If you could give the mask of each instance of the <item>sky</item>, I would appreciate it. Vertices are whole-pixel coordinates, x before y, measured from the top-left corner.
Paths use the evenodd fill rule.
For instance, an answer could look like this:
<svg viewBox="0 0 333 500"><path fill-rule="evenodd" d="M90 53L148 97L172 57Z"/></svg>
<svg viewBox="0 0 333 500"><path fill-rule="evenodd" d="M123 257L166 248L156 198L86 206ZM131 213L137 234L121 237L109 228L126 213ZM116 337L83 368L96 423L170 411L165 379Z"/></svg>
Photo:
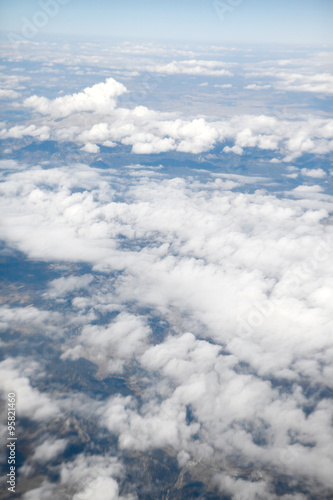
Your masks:
<svg viewBox="0 0 333 500"><path fill-rule="evenodd" d="M20 34L30 22L38 27L38 35L59 35L121 37L135 39L146 39L182 41L187 40L244 43L328 44L332 42L331 27L333 16L332 2L328 0L187 0L152 1L148 0L137 1L133 0L118 1L58 0L15 0L11 1L1 0L0 5L1 18L0 25L1 30Z"/></svg>

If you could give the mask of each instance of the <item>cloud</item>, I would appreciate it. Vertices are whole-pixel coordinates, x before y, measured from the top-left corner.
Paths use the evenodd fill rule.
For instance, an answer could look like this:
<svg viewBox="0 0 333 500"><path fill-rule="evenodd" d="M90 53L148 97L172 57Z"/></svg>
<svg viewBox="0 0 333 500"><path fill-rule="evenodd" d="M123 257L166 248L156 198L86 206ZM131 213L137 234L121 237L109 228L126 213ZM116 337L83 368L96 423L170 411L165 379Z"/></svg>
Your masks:
<svg viewBox="0 0 333 500"><path fill-rule="evenodd" d="M17 99L20 95L19 93L13 90L5 89L0 89L0 98L1 100L10 99Z"/></svg>
<svg viewBox="0 0 333 500"><path fill-rule="evenodd" d="M78 454L73 461L67 461L56 467L60 477L60 481L51 483L45 479L43 483L40 487L30 490L23 495L24 500L36 500L42 498L59 500L70 494L73 500L92 500L96 498L107 498L111 500L136 500L137 496L134 494L120 495L118 481L122 481L124 474L124 468L115 457Z"/></svg>
<svg viewBox="0 0 333 500"><path fill-rule="evenodd" d="M21 94L16 90L21 90L25 88L25 86L21 84L31 80L31 76L16 74L0 73L0 80L1 84L0 85L3 88L2 92L9 92L8 97L11 98L16 98Z"/></svg>
<svg viewBox="0 0 333 500"><path fill-rule="evenodd" d="M54 458L64 451L67 445L67 440L63 439L58 439L54 440L46 440L41 444L37 446L33 455L32 460L40 462L45 464L45 463Z"/></svg>
<svg viewBox="0 0 333 500"><path fill-rule="evenodd" d="M233 64L230 64L218 61L210 61L191 59L193 60L175 61L166 64L152 65L147 66L146 69L148 71L166 74L176 75L177 74L197 75L210 76L227 76L229 77L234 75L228 70L224 68Z"/></svg>
<svg viewBox="0 0 333 500"><path fill-rule="evenodd" d="M326 154L333 150L333 133L332 120L309 117L292 120L263 115L237 115L227 121L210 121L202 117L186 120L169 113L156 112L144 106L137 106L132 109L127 109L117 106L116 97L127 91L123 85L109 78L105 83L100 83L77 94L65 96L52 100L43 97L33 96L24 101L26 106L48 116L47 125L38 126L34 124L25 126L16 126L8 130L4 128L0 133L0 137L5 138L14 137L19 138L28 135L44 140L50 138L57 141L73 141L83 145L82 150L94 154L99 152L99 143L113 145L117 143L132 146L132 152L138 154L157 154L162 152L173 151L196 154L208 151L217 145L227 141L235 141L232 146L225 146L225 152L243 153L244 148L258 148L264 150L273 150L285 155L285 161L290 161L305 153ZM58 117L64 118L55 120Z"/></svg>
<svg viewBox="0 0 333 500"><path fill-rule="evenodd" d="M143 317L138 317L121 311L114 321L105 326L88 325L84 326L78 337L75 348L70 348L62 355L62 359L72 358L77 359L84 357L98 363L100 370L100 374L105 375L109 373L122 373L125 361L130 359L135 355L139 355L144 349L147 342L150 331Z"/></svg>
<svg viewBox="0 0 333 500"><path fill-rule="evenodd" d="M50 137L50 127L46 126L37 127L37 126L33 124L28 126L20 125L15 126L8 129L2 129L0 132L0 139L5 139L9 138L20 139L26 136L30 136L38 139L42 141L48 140Z"/></svg>
<svg viewBox="0 0 333 500"><path fill-rule="evenodd" d="M326 177L327 174L326 173L323 169L310 169L303 168L301 171L302 175L309 177L316 178L322 178Z"/></svg>
<svg viewBox="0 0 333 500"><path fill-rule="evenodd" d="M231 84L214 84L214 88L231 88L234 86Z"/></svg>
<svg viewBox="0 0 333 500"><path fill-rule="evenodd" d="M38 332L45 328L45 324L59 322L61 316L58 312L42 310L32 306L32 305L24 307L10 307L7 305L0 306L0 331L6 331L9 327L14 327L16 331L20 331L29 334ZM30 328L26 327L30 324Z"/></svg>
<svg viewBox="0 0 333 500"><path fill-rule="evenodd" d="M241 155L243 154L243 148L238 145L236 145L231 147L229 146L225 146L223 149L224 152L227 153L231 152L236 154Z"/></svg>
<svg viewBox="0 0 333 500"><path fill-rule="evenodd" d="M88 143L83 147L80 149L82 150L89 153L95 154L99 152L100 151L100 147L99 149L98 145L90 143Z"/></svg>
<svg viewBox="0 0 333 500"><path fill-rule="evenodd" d="M277 87L283 90L289 91L304 92L316 93L318 94L329 95L333 94L333 75L328 73L322 73L311 75L283 72L281 72L276 75L278 79Z"/></svg>
<svg viewBox="0 0 333 500"><path fill-rule="evenodd" d="M40 392L35 388L31 386L29 378L32 371L36 371L37 366L31 365L27 368L23 359L19 358L8 358L0 363L1 392L7 397L8 392L14 392L20 405L20 415L37 421L41 421L53 418L60 414L60 410L57 404L46 394Z"/></svg>
<svg viewBox="0 0 333 500"><path fill-rule="evenodd" d="M320 186L301 186L281 196L264 190L266 179L254 179L260 190L241 192L240 187L249 181L247 177L225 173L220 177L201 172L187 178L168 178L160 168L158 178L144 166L144 177L130 175L141 170L137 165L115 171L72 165L50 169L38 168L9 168L1 188L4 197L2 233L7 244L35 259L89 264L92 268L89 273L58 278L50 283L42 299L51 301L65 299L72 316L81 320L78 336L65 337L61 345L63 363L83 357L98 365L98 380L119 372L133 390L130 396L111 394L94 405L88 401L60 399L51 401L49 394L32 387L29 377L39 369L32 365L28 374L18 360L2 362L2 379L19 393L22 414L40 420L51 418L66 410L96 415L95 425L114 435L122 452L143 452L167 447L181 466L192 472L205 470L205 483L218 485L223 494L245 495L246 483L251 495L274 495L275 488L273 478L277 475L289 477L313 495L332 487L331 470L333 458L328 439L333 408L331 399L317 395L330 388L332 354L331 350L332 226L324 223L333 207L332 197L323 193ZM120 496L119 481L111 466L99 463L105 473L97 474L97 462L91 458L89 473L85 458L63 463L57 488L67 488L70 479L79 498L89 498L108 488ZM20 313L28 326L35 324L38 310L22 312L13 308L6 318L7 326L14 325ZM26 499L53 497L55 486L46 481L37 489L26 493ZM272 122L262 117L253 126L270 127ZM80 482L85 473L91 489ZM230 478L232 470L242 478ZM223 479L226 469L229 482Z"/></svg>
<svg viewBox="0 0 333 500"><path fill-rule="evenodd" d="M65 295L70 294L75 291L80 290L86 288L90 284L93 279L93 276L88 274L89 275L74 276L66 277L62 277L54 280L50 282L49 286L49 290L46 295L53 298L61 297Z"/></svg>
<svg viewBox="0 0 333 500"><path fill-rule="evenodd" d="M81 92L72 95L68 95L63 97L59 97L52 101L44 97L33 96L25 99L24 106L33 108L40 113L46 115L51 115L54 117L64 117L76 112L91 111L106 113L112 112L115 106L115 98L126 92L125 86L112 78L108 78L105 83L100 83L86 88Z"/></svg>
<svg viewBox="0 0 333 500"><path fill-rule="evenodd" d="M271 85L267 84L268 85L256 84L250 84L244 87L245 89L256 90L261 90L271 88Z"/></svg>
<svg viewBox="0 0 333 500"><path fill-rule="evenodd" d="M22 251L26 258L53 264L64 273L55 275L49 265L50 281L36 295L41 304L25 308L11 302L0 309L2 331L14 331L25 347L29 340L57 343L57 365L35 350L0 364L3 393L17 388L20 414L37 421L40 435L19 472L30 490L23 493L25 500L74 498L78 500L104 497L134 499L137 483L144 483L144 490L138 488L137 497L150 494L149 477L175 477L174 488L200 480L212 495L236 498L299 500L328 497L332 488L332 356L332 201L326 168L310 159L305 168L289 166L301 153L326 154L332 149L332 121L315 115L275 116L233 113L230 118L184 117L178 113L163 113L144 106L123 109L115 94L116 85L107 83L63 96L60 101L34 96L30 110L47 113L17 128L4 125L3 137L14 143L24 137L47 137L57 141L72 141L85 149L124 144L139 154L169 151L202 153L219 145L227 153L243 154L247 147L274 153L261 156L256 176L230 174L229 163L218 162L218 153L199 159L216 161L219 170L188 169L189 176L146 162L113 169L98 169L82 164L29 166L13 161L2 161L1 226L5 249L0 255L5 258L10 249ZM224 66L201 64L199 57L195 63L176 65L176 71L221 71ZM51 377L54 366L74 371L63 392ZM84 62L110 66L112 47L94 60L92 50L85 46ZM6 354L12 352L12 336L3 336L2 348ZM37 477L44 462L51 479ZM75 441L73 427L87 441ZM68 62L70 52L53 56ZM131 53L132 45L123 47L123 54ZM143 46L136 46L137 54L145 54ZM280 181L285 172L295 178ZM68 433L58 430L62 420ZM162 59L155 46L150 51ZM38 57L48 59L46 50ZM72 71L83 72L81 64ZM293 66L283 60L279 66Z"/></svg>
<svg viewBox="0 0 333 500"><path fill-rule="evenodd" d="M245 75L252 78L256 76L270 78L270 83L263 86L256 84L251 84L246 87L258 90L261 88L268 88L268 85L280 91L291 92L307 92L325 96L332 94L333 75L327 72L319 73L314 73L314 68L321 65L320 61L311 59L306 62L302 59L297 60L289 60L287 65L300 66L298 73L286 68L282 71L276 68L276 61L273 66L268 65L273 61L262 62L261 65L251 66L252 71Z"/></svg>

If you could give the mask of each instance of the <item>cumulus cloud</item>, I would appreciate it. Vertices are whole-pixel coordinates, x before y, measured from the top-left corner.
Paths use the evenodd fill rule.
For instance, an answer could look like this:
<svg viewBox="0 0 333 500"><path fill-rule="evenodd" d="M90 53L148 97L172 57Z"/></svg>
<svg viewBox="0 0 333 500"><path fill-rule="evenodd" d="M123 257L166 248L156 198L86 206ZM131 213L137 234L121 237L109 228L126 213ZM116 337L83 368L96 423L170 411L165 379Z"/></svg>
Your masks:
<svg viewBox="0 0 333 500"><path fill-rule="evenodd" d="M234 141L234 146L227 145L225 151L242 154L244 148L259 148L265 150L274 150L286 156L288 162L304 153L325 154L333 150L333 133L332 120L309 117L292 120L263 115L240 115L224 121L212 121L201 117L188 120L178 117L173 113L165 113L157 112L140 105L132 109L127 109L117 106L116 97L127 91L121 83L109 78L105 83L100 83L77 94L69 95L53 100L49 100L43 97L33 96L25 100L25 106L30 107L41 113L49 116L48 124L40 127L36 125L16 126L8 130L4 128L0 133L0 137L5 138L14 137L19 138L28 135L44 140L50 138L59 141L73 141L83 145L81 150L94 154L99 152L99 144L113 145L119 143L132 146L132 152L138 154L149 154L173 151L197 154L206 151L225 141ZM56 117L64 118L55 121Z"/></svg>
<svg viewBox="0 0 333 500"><path fill-rule="evenodd" d="M138 497L134 494L120 495L118 481L123 479L124 469L115 457L104 456L99 456L79 454L73 461L68 461L57 467L60 477L60 481L55 483L44 480L43 484L39 487L26 492L23 496L24 500L36 500L42 498L60 500L69 495L75 500L92 500L98 498L107 498L111 500L134 500Z"/></svg>
<svg viewBox="0 0 333 500"><path fill-rule="evenodd" d="M252 495L273 495L275 475L289 476L313 495L332 487L331 472L333 458L329 440L333 400L317 395L330 388L332 355L331 342L332 226L323 223L332 211L333 200L316 186L300 186L282 197L261 189L251 193L239 192L239 187L249 180L240 175L185 178L156 177L146 167L144 178L129 175L139 170L137 165L115 172L75 165L52 169L10 169L2 185L6 218L2 222L3 237L8 244L36 259L89 263L93 268L89 274L59 278L50 283L45 298L71 298L72 308L83 316L79 336L63 341L62 360L87 358L99 366L99 379L118 373L126 374L134 361L140 372L130 377L135 391L129 396L111 395L94 409L98 424L117 437L120 450L141 452L167 447L185 470L206 470L205 481L218 486L224 494L244 495L246 483ZM54 415L63 407L35 389L13 361L2 362L2 369L10 383L17 380L17 390L24 389L21 401L23 414L39 419ZM109 488L117 496L117 477L111 473L90 478L91 491L82 486L74 494L87 499ZM52 496L55 487L46 482L39 489L26 494L27 499ZM164 335L157 337L155 327L146 322L151 310L158 325L164 325ZM243 479L225 482L220 475L226 470L236 472ZM93 273L105 276L105 284L94 287ZM71 464L66 462L61 477L70 477ZM96 313L106 314L101 325L96 320ZM24 231L19 223L24 215Z"/></svg>
<svg viewBox="0 0 333 500"><path fill-rule="evenodd" d="M303 168L301 171L302 175L309 177L316 178L322 178L326 177L327 174L326 173L323 169L319 168L320 169L310 169Z"/></svg>
<svg viewBox="0 0 333 500"><path fill-rule="evenodd" d="M27 126L21 125L17 125L8 129L5 128L0 131L0 139L5 139L9 138L20 139L26 136L30 136L38 139L42 141L48 140L50 137L50 127L46 126L37 127L37 126L33 124Z"/></svg>
<svg viewBox="0 0 333 500"><path fill-rule="evenodd" d="M114 170L92 168L82 164L63 167L27 166L14 161L2 161L1 208L2 237L7 247L23 252L27 258L66 265L66 274L54 276L38 297L43 303L25 308L14 303L1 307L1 329L19 335L32 334L40 341L61 337L56 363L46 366L73 370L73 381L68 375L66 390L53 389L52 372L40 366L51 361L32 350L26 357L9 358L0 364L3 392L17 390L20 414L39 423L39 437L19 474L28 480L24 500L73 498L79 500L103 497L133 499L141 471L146 493L149 475L155 476L148 464L158 456L158 481L162 481L161 467L169 462L168 479L175 473L175 490L191 480L203 482L212 494L242 499L303 500L307 498L329 498L332 487L332 343L332 197L329 193L327 169L320 164L311 169L312 160L298 168L289 164L302 153L325 154L332 150L332 121L315 115L275 116L234 113L231 118L185 117L177 113L161 113L144 106L123 109L116 99L126 91L124 85L108 80L76 94L63 95L58 100L35 96L25 101L26 108L38 112L29 123L11 128L2 123L3 138L18 140L24 137L76 142L86 152L97 153L100 146L128 145L134 153L146 154L170 151L201 153L219 145L228 153L242 154L247 147L275 152L258 161L259 176L230 174L221 162L213 173L193 168L188 176L173 177L168 169L135 164ZM230 67L199 59L151 65L167 74L213 75ZM68 429L67 417L87 440L72 448L73 431L56 433L63 418ZM105 65L113 48L95 59L88 48L82 59L88 64ZM44 463L54 478L28 482ZM1 347L10 353L12 337L4 334ZM287 173L286 185L274 173L278 170ZM130 472L113 456L115 449ZM67 63L70 53L54 57ZM144 46L135 46L136 54L145 54ZM124 46L122 54L131 53L132 46ZM77 322L75 335L66 335ZM281 60L277 64L288 67L291 63ZM217 154L201 158L217 160ZM146 50L159 54L155 46ZM179 52L172 57L189 57ZM72 70L83 73L79 65Z"/></svg>
<svg viewBox="0 0 333 500"><path fill-rule="evenodd" d="M57 98L54 100L50 100L44 97L33 96L26 99L23 104L27 107L33 107L40 113L47 115L49 114L55 117L64 117L76 112L87 111L93 111L105 113L112 112L115 106L115 98L126 92L125 86L112 78L108 78L106 82L97 84L91 87L87 87L81 92L75 94Z"/></svg>
<svg viewBox="0 0 333 500"><path fill-rule="evenodd" d="M105 327L93 325L85 325L75 343L75 347L67 349L62 356L63 359L71 358L76 359L83 357L99 364L100 374L104 376L109 373L122 373L125 360L130 360L134 355L138 355L144 350L150 331L149 327L145 324L144 318L139 317L123 312L121 312L114 321Z"/></svg>
<svg viewBox="0 0 333 500"><path fill-rule="evenodd" d="M31 366L28 368L20 358L8 358L0 363L0 368L1 390L3 397L7 398L7 394L11 392L15 393L17 398L20 402L20 415L34 420L41 421L56 417L60 414L60 408L48 395L40 392L36 388L32 387L29 378L31 372L36 371L37 366Z"/></svg>
<svg viewBox="0 0 333 500"><path fill-rule="evenodd" d="M100 150L99 146L95 144L89 143L88 143L83 147L80 149L82 150L89 153L95 154L99 152Z"/></svg>

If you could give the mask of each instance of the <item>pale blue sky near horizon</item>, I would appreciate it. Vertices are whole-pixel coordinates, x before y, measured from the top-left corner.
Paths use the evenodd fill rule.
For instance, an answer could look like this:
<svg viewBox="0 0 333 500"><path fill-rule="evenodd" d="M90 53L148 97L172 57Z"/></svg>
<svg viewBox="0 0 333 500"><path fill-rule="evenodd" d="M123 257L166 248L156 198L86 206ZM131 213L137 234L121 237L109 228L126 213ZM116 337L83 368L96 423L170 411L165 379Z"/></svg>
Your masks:
<svg viewBox="0 0 333 500"><path fill-rule="evenodd" d="M319 45L332 44L332 27L333 4L332 0L172 0L165 1L153 0L126 0L120 1L106 0L13 0L0 0L0 29L6 32L13 32L20 35L28 22L38 26L36 32L39 37L45 35L72 35L86 38L98 36L107 36L126 39L209 41L223 43L232 43L315 44Z"/></svg>

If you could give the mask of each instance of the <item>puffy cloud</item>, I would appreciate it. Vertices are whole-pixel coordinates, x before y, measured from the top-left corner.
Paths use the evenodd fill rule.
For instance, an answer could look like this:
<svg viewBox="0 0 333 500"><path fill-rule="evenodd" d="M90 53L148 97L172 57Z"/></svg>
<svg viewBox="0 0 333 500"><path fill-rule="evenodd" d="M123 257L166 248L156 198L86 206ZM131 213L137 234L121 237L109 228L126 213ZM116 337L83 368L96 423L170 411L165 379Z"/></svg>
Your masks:
<svg viewBox="0 0 333 500"><path fill-rule="evenodd" d="M51 115L55 117L64 117L76 112L91 111L106 113L112 112L115 106L115 98L126 92L126 87L112 78L108 78L105 83L100 83L91 87L86 88L81 92L72 95L68 95L63 97L59 97L52 101L44 97L33 96L28 98L24 101L24 106L34 108L40 113L46 115Z"/></svg>
<svg viewBox="0 0 333 500"><path fill-rule="evenodd" d="M83 147L80 149L82 150L89 153L95 154L99 152L100 150L99 146L95 144L89 143L88 143Z"/></svg>
<svg viewBox="0 0 333 500"><path fill-rule="evenodd" d="M124 469L115 457L105 456L87 456L80 454L72 461L65 462L59 467L57 467L60 477L60 481L55 483L44 480L43 484L39 487L26 492L23 496L24 500L36 500L42 498L60 500L69 495L75 500L92 500L96 498L107 498L111 500L134 500L138 497L134 494L120 495L118 481L123 479Z"/></svg>
<svg viewBox="0 0 333 500"><path fill-rule="evenodd" d="M0 363L1 391L6 398L8 393L14 392L19 403L20 407L20 415L34 420L41 421L56 417L61 413L58 405L46 394L40 392L35 388L31 386L29 378L32 372L37 371L37 366L31 365L27 367L21 358L8 358Z"/></svg>
<svg viewBox="0 0 333 500"><path fill-rule="evenodd" d="M156 112L144 106L137 106L132 109L126 109L116 105L116 97L125 92L127 88L110 78L104 83L100 83L77 94L69 95L52 100L41 97L33 96L25 100L25 105L49 116L48 124L41 127L34 125L16 126L8 130L4 128L0 133L0 137L5 138L13 137L20 138L27 134L43 140L50 138L59 141L73 141L83 144L82 150L93 154L99 152L99 143L113 146L117 142L132 146L132 151L137 154L148 154L175 151L197 154L211 149L217 144L227 141L234 141L234 145L225 147L224 151L242 154L244 148L259 148L265 150L275 150L285 155L288 162L304 153L325 154L333 150L333 131L332 120L308 117L295 120L284 119L263 115L246 115L236 116L227 121L209 121L203 118L187 120L178 117L171 113ZM57 116L64 119L54 121Z"/></svg>
<svg viewBox="0 0 333 500"><path fill-rule="evenodd" d="M302 175L305 176L313 178L322 178L326 177L327 174L326 173L323 169L310 169L303 168L301 171Z"/></svg>
<svg viewBox="0 0 333 500"><path fill-rule="evenodd" d="M97 497L98 498L110 498L110 500L115 500L119 498L119 488L117 482L113 478L105 477L99 477L93 480L87 488L83 491L74 495L73 500L93 500Z"/></svg>
<svg viewBox="0 0 333 500"><path fill-rule="evenodd" d="M76 344L74 348L69 348L62 356L63 359L69 358L76 359L84 357L99 365L101 375L104 374L122 372L125 360L130 360L134 355L138 355L144 350L150 331L149 327L145 324L144 318L138 317L122 311L113 322L106 326L87 325L83 327L82 331L76 340Z"/></svg>
<svg viewBox="0 0 333 500"><path fill-rule="evenodd" d="M223 151L227 153L231 152L240 155L242 155L243 151L243 148L238 145L236 145L231 147L229 146L225 146L223 149Z"/></svg>
<svg viewBox="0 0 333 500"><path fill-rule="evenodd" d="M50 127L46 126L37 127L37 126L33 124L28 126L20 125L15 126L8 129L2 129L0 132L0 138L5 139L9 138L20 139L25 136L30 136L38 139L42 141L50 139Z"/></svg>
<svg viewBox="0 0 333 500"><path fill-rule="evenodd" d="M40 422L54 418L20 473L26 477L46 459L53 463L46 466L58 480L45 481L24 494L25 500L41 498L61 500L69 495L77 500L103 497L135 499L135 494L122 494L124 482L138 477L138 468L128 476L119 461L100 451L105 444L99 439L107 434L129 467L133 458L146 479L147 464L157 448L180 470L175 489L188 479L203 482L217 495L238 498L299 500L329 497L333 458L331 441L332 319L332 197L327 194L327 173L321 168L298 168L284 165L303 152L319 154L331 151L333 126L331 120L309 116L294 118L249 114L221 120L204 118L184 119L173 113L159 113L141 105L129 110L116 105L116 95L104 87L110 107L97 104L95 91L64 96L59 117L55 114L56 100L44 100L46 118L13 132L19 138L46 125L52 139L87 145L130 145L137 154L167 151L203 152L221 143L224 151L241 154L246 147L275 150L279 157L263 175L254 177L192 169L188 177L172 178L167 168L132 165L117 170L90 168L82 164L56 168L26 167L13 161L3 162L2 236L7 245L43 262L66 262L66 275L51 281L40 296L44 308L8 306L2 308L2 327L21 333L32 332L43 340L55 332L55 324L61 320L65 332L77 321L79 335L62 337L60 365L75 370L85 358L99 367L91 377L92 387L107 388L94 399L76 389L50 393L50 373L44 373L31 352L28 360L8 358L0 367L5 392L17 388L22 415ZM92 423L95 438L87 440L86 453L57 460L69 440L52 432L63 415L76 415L78 428ZM113 373L125 384L125 396L109 389ZM277 162L283 171L296 178L286 186L274 174ZM63 310L61 318L45 309L56 301ZM200 66L207 71L219 71L222 66ZM42 109L42 101L37 98L32 109ZM5 338L1 348L9 349L11 338ZM281 483L289 493L281 493ZM192 63L186 69L197 71ZM102 453L97 458L91 450Z"/></svg>
<svg viewBox="0 0 333 500"><path fill-rule="evenodd" d="M253 482L250 482L240 478L234 478L226 474L219 474L214 477L214 482L218 487L220 493L224 495L228 495L238 500L252 500L269 498L271 500L306 500L307 497L301 493L285 494L280 495L274 494L274 490L268 486L264 476L253 471L251 478Z"/></svg>
<svg viewBox="0 0 333 500"><path fill-rule="evenodd" d="M219 486L223 494L244 496L248 484L250 495L274 496L273 474L293 477L298 484L306 483L307 492L318 493L316 483L325 489L331 487L332 452L327 440L333 408L331 399L316 396L328 386L331 379L331 264L332 226L323 223L332 209L332 199L315 186L302 186L282 197L259 190L252 193L238 192L243 183L260 180L227 173L195 178L166 178L160 168L158 179L144 167L144 177L130 175L141 170L138 165L116 172L78 166L50 169L9 169L2 187L6 208L3 233L6 242L34 258L89 263L94 268L87 274L59 278L50 282L44 300L70 298L73 314L82 317L79 335L64 340L61 346L63 362L83 357L98 365L97 379L120 373L125 377L134 362L140 371L132 373L129 382L134 389L131 396L112 395L92 408L99 424L118 438L118 445L123 452L138 452L167 447L184 470L194 474L205 469L205 482ZM11 360L4 368L11 383L17 379L17 386L24 389L27 401L21 400L23 414L41 419L78 406L89 414L88 403L50 402L48 396L30 387L27 375L19 373ZM117 476L111 472L89 476L89 488L75 479L77 498L89 498L108 489L119 496ZM26 499L53 496L55 486L45 482L40 488L26 493ZM67 488L67 478L82 466L66 462L57 488ZM156 329L148 326L149 312L142 314L137 311L152 311L166 334L155 339ZM235 471L243 479L224 479L223 471ZM25 321L33 323L38 312L32 309ZM11 325L21 312L14 312L6 321ZM96 321L97 314L106 315L101 324ZM24 232L19 223L24 214ZM57 453L58 443L49 449ZM262 186L270 179L261 178ZM100 276L95 285L95 271Z"/></svg>

